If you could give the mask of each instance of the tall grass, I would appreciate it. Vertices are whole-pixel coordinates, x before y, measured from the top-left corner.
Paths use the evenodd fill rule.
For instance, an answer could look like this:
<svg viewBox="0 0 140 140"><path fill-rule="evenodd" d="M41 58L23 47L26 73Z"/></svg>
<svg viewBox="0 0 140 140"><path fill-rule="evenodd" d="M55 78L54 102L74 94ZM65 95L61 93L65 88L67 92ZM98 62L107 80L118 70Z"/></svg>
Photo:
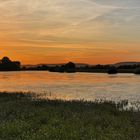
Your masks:
<svg viewBox="0 0 140 140"><path fill-rule="evenodd" d="M114 102L103 102L95 101L97 102L75 101L71 101L53 100L45 99L35 100L32 94L16 93L0 93L0 140L140 140L140 111L135 112L132 110L127 111L118 109L122 106L128 102L122 102L117 104Z"/></svg>

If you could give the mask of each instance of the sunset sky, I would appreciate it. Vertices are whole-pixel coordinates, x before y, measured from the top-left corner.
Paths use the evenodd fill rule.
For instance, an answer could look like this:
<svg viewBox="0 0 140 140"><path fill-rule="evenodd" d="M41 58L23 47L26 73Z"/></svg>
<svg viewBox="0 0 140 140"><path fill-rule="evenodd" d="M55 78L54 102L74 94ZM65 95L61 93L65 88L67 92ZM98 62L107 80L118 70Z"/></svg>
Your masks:
<svg viewBox="0 0 140 140"><path fill-rule="evenodd" d="M122 61L140 61L140 0L0 0L0 57L7 56L14 60L20 60L24 64L51 63L61 63L71 61L75 62L95 64L99 63L103 64L114 63Z"/></svg>

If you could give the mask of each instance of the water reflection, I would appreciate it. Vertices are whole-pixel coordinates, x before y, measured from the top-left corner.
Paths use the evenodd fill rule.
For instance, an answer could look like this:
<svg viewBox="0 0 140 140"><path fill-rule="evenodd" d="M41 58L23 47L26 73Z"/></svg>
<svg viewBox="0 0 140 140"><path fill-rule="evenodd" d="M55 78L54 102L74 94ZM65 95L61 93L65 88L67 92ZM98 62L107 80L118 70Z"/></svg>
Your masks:
<svg viewBox="0 0 140 140"><path fill-rule="evenodd" d="M0 90L3 91L22 91L26 92L28 91L35 92L43 94L50 95L51 92L51 98L73 99L79 99L90 100L101 99L118 100L122 100L127 99L133 101L139 101L140 99L140 85L139 87L140 80L140 76L139 76L132 74L127 74L109 75L105 74L87 73L51 73L42 71L27 71L25 72L1 72L0 75Z"/></svg>

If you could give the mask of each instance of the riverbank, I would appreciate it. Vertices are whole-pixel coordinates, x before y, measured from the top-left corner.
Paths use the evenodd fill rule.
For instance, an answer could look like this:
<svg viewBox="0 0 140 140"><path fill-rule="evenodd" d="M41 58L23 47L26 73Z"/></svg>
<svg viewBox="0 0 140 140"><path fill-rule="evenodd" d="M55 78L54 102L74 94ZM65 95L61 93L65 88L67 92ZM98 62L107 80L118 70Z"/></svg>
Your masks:
<svg viewBox="0 0 140 140"><path fill-rule="evenodd" d="M49 70L44 70L40 69L42 70L31 68L33 69L22 69L19 71L46 71L51 72L66 73L108 73L108 69L95 69L87 70L85 69L86 70L81 69L77 69L77 70L70 72L72 71L68 72L61 71ZM126 73L135 74L135 69L118 69L117 73L120 74L118 73L122 74L120 73L125 73L128 74Z"/></svg>
<svg viewBox="0 0 140 140"><path fill-rule="evenodd" d="M32 97L34 96L30 94L16 93L0 93L0 139L3 140L64 140L92 140L96 139L99 140L133 140L138 140L140 137L140 112L135 112L131 110L127 111L120 111L119 108L127 102L122 102L117 105L113 102L95 102L73 101L49 100L37 100Z"/></svg>

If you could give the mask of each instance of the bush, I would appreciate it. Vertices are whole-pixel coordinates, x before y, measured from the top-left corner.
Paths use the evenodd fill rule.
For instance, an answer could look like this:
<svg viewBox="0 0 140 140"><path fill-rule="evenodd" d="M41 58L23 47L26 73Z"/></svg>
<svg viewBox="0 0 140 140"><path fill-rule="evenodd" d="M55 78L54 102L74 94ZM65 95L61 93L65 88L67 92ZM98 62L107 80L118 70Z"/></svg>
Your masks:
<svg viewBox="0 0 140 140"><path fill-rule="evenodd" d="M138 68L136 68L134 72L136 74L140 74L140 67Z"/></svg>
<svg viewBox="0 0 140 140"><path fill-rule="evenodd" d="M118 72L116 68L117 67L110 67L108 70L108 74L117 74Z"/></svg>

